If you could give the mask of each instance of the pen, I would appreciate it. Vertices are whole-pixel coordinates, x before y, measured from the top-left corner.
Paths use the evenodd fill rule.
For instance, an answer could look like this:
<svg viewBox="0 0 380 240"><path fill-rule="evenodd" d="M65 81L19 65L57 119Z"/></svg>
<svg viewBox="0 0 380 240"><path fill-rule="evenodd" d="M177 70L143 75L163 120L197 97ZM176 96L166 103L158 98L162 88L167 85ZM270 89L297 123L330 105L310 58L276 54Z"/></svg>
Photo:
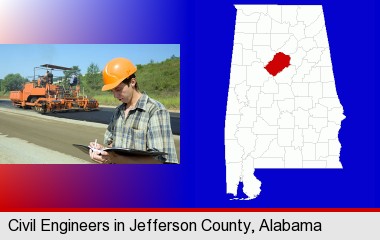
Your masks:
<svg viewBox="0 0 380 240"><path fill-rule="evenodd" d="M94 147L91 147L91 150L96 152L100 153L103 151L97 148L98 143L97 145L97 139L95 139Z"/></svg>

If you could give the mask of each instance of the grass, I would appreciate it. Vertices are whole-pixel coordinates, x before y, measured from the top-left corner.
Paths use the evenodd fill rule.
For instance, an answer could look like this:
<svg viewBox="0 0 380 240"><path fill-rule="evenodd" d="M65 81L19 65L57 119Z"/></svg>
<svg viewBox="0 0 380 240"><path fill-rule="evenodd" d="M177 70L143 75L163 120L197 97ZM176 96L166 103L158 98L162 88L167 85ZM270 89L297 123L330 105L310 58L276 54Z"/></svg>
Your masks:
<svg viewBox="0 0 380 240"><path fill-rule="evenodd" d="M107 95L104 94L100 95L96 95L92 97L98 101L100 105L103 105L116 106L120 104L120 102L119 100L114 98L112 95Z"/></svg>
<svg viewBox="0 0 380 240"><path fill-rule="evenodd" d="M0 91L0 99L9 99L9 95L10 93L9 92L3 93L5 92Z"/></svg>
<svg viewBox="0 0 380 240"><path fill-rule="evenodd" d="M166 108L166 109L171 110L179 111L180 109L180 100L179 96L160 96L148 95L152 98L162 103Z"/></svg>
<svg viewBox="0 0 380 240"><path fill-rule="evenodd" d="M149 96L150 97L160 102L169 110L179 111L180 109L180 100L179 96L166 96L152 95L148 94ZM97 100L99 103L101 105L116 106L121 104L121 102L113 97L111 94L103 94L101 95L94 95L93 98Z"/></svg>

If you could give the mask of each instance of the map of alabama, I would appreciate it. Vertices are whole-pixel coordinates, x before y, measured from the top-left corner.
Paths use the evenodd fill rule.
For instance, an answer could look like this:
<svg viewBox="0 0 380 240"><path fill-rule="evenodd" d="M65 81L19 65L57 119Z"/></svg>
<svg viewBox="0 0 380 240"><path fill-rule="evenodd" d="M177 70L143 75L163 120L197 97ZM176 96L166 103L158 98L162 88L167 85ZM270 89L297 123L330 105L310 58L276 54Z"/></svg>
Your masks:
<svg viewBox="0 0 380 240"><path fill-rule="evenodd" d="M338 135L344 115L342 106L337 94L322 6L235 5L237 11L236 20L225 126L225 148L227 192L236 198L239 184L243 184L243 191L249 200L255 198L261 193L261 182L253 175L256 168L343 168L339 158L341 146Z"/></svg>

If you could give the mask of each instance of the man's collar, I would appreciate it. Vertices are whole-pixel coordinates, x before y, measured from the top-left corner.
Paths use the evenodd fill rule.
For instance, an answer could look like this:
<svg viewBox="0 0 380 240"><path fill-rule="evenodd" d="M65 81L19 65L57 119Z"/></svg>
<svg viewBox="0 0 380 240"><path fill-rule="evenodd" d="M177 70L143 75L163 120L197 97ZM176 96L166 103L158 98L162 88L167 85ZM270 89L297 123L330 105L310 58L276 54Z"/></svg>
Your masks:
<svg viewBox="0 0 380 240"><path fill-rule="evenodd" d="M146 111L146 107L148 99L148 96L144 93L142 93L140 98L137 102L136 104L136 108L142 109L142 110Z"/></svg>
<svg viewBox="0 0 380 240"><path fill-rule="evenodd" d="M144 111L146 111L146 107L148 99L148 96L144 93L146 92L143 92L137 102L135 107L136 109L138 108ZM124 103L120 105L120 109L123 110L127 109L126 108L126 104Z"/></svg>

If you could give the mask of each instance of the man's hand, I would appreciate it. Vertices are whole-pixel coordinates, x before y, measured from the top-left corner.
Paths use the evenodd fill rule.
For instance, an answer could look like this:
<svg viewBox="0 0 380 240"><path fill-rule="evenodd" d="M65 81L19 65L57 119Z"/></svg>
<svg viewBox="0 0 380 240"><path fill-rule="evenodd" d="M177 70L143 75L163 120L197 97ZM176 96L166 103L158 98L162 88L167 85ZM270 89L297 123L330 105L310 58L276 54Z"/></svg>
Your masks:
<svg viewBox="0 0 380 240"><path fill-rule="evenodd" d="M104 147L104 146L95 142L90 142L89 147L90 147L89 154L92 160L99 163L104 164L110 163L110 159L107 152L103 151Z"/></svg>

